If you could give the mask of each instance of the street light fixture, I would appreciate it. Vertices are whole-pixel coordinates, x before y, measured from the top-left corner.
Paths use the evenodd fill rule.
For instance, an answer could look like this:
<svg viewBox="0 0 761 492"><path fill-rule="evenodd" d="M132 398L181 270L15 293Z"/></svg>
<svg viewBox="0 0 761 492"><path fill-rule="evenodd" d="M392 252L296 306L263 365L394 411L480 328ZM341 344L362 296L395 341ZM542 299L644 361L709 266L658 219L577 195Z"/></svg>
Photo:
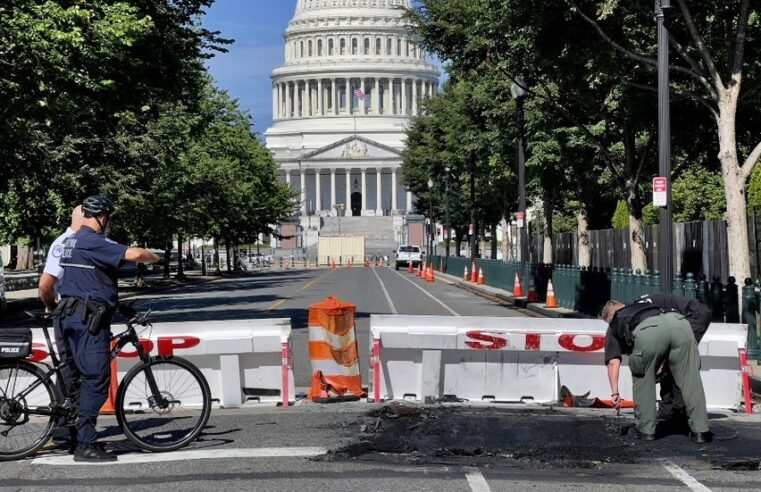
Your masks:
<svg viewBox="0 0 761 492"><path fill-rule="evenodd" d="M528 262L528 248L526 210L525 155L524 114L524 103L529 94L522 78L517 78L511 87L511 93L517 104L517 120L519 160L519 212L520 242L520 262Z"/></svg>
<svg viewBox="0 0 761 492"><path fill-rule="evenodd" d="M432 196L433 180L429 178L427 183L429 192L429 228L428 232L429 234L428 255L429 259L433 254L433 247L434 227L432 211Z"/></svg>
<svg viewBox="0 0 761 492"><path fill-rule="evenodd" d="M670 124L669 63L668 15L672 7L670 0L655 0L655 13L657 21L658 43L658 105L659 109L658 122L659 148L659 175L666 179L666 206L660 208L659 225L659 258L658 263L661 276L661 293L672 294L672 284L674 275L672 261L672 218Z"/></svg>

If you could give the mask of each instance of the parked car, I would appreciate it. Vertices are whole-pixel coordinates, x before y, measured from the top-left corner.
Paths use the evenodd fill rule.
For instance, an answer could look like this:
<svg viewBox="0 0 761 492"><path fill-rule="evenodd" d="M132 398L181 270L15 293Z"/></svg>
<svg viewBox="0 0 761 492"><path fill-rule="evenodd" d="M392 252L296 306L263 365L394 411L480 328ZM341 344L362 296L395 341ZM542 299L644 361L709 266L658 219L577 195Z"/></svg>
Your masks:
<svg viewBox="0 0 761 492"><path fill-rule="evenodd" d="M401 245L395 253L395 266L396 270L400 270L400 266L409 266L411 263L414 268L421 264L423 255L422 254L420 246L410 245Z"/></svg>

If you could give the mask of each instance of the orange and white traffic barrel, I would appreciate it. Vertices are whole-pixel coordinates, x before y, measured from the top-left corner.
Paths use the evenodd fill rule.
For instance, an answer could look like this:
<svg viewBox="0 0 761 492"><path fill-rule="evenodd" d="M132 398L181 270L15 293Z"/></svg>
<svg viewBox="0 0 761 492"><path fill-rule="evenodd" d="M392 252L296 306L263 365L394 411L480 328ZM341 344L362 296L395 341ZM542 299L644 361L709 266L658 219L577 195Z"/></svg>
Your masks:
<svg viewBox="0 0 761 492"><path fill-rule="evenodd" d="M362 388L355 325L355 305L342 302L334 297L328 297L325 301L309 306L309 352L312 370L312 384L308 397L315 401L328 401L332 398L341 398L347 393L357 397L365 397L366 393Z"/></svg>

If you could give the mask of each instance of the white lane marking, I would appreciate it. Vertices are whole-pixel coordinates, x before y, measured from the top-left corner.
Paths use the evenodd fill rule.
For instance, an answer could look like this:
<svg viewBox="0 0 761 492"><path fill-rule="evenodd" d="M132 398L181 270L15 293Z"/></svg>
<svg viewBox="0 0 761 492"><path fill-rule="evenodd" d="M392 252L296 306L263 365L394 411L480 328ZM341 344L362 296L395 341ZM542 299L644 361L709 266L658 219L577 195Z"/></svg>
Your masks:
<svg viewBox="0 0 761 492"><path fill-rule="evenodd" d="M319 447L287 447L283 448L242 448L193 450L159 453L137 452L119 455L117 462L97 463L75 462L72 455L62 455L42 457L32 460L32 464L65 466L78 465L109 465L132 464L211 459L246 458L311 457L326 453L328 449Z"/></svg>
<svg viewBox="0 0 761 492"><path fill-rule="evenodd" d="M403 275L397 271L395 271L400 277L409 282L443 307L454 316L461 316L444 303L435 297L427 291L414 282Z"/></svg>
<svg viewBox="0 0 761 492"><path fill-rule="evenodd" d="M487 482L481 473L478 469L472 469L465 474L465 475L470 487L473 492L492 492Z"/></svg>
<svg viewBox="0 0 761 492"><path fill-rule="evenodd" d="M702 484L677 465L669 461L664 461L663 467L677 479L686 485L690 489L697 492L710 492L712 490Z"/></svg>
<svg viewBox="0 0 761 492"><path fill-rule="evenodd" d="M392 314L396 315L398 312L394 305L390 295L383 282L377 272L375 267L372 270L379 282L391 310Z"/></svg>

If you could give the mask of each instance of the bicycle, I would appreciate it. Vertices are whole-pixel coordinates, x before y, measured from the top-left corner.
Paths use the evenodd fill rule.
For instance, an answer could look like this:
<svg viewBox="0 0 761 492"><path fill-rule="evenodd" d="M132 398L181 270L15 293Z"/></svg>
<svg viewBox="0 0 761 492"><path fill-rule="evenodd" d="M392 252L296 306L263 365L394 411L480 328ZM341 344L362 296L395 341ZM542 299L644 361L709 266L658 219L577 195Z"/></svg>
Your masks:
<svg viewBox="0 0 761 492"><path fill-rule="evenodd" d="M140 342L135 326L151 327L147 320L150 310L140 315L129 305L119 305L128 327L125 331L112 337L110 359L114 359L128 343L134 347L138 357L136 365L128 370L118 387L115 400L115 412L119 426L129 441L144 450L155 452L173 451L187 445L197 438L208 422L211 410L211 395L207 381L198 368L187 360L174 356L149 356ZM22 459L34 454L49 441L60 421L73 422L77 417L77 388L68 386L61 376L61 364L53 348L48 327L50 316L27 314L41 323L51 363L35 363L25 359L8 359L0 361L0 461Z"/></svg>

